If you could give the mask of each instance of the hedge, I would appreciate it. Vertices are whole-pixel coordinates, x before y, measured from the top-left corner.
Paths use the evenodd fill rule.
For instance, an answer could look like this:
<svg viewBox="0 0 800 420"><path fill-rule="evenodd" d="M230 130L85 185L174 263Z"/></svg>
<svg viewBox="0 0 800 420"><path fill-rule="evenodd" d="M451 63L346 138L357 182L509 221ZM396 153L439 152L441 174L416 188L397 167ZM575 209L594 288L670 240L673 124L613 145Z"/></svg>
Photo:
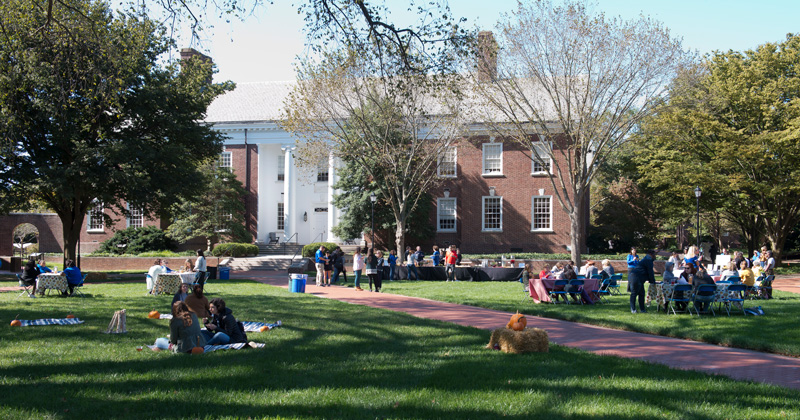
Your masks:
<svg viewBox="0 0 800 420"><path fill-rule="evenodd" d="M314 257L316 252L320 246L324 246L330 253L337 246L335 243L323 242L318 242L316 243L312 243L304 246L302 252L302 256L310 258L310 257Z"/></svg>
<svg viewBox="0 0 800 420"><path fill-rule="evenodd" d="M258 247L254 244L234 243L219 243L213 249L210 255L219 257L221 256L242 257L250 255L254 256L258 255L259 251Z"/></svg>

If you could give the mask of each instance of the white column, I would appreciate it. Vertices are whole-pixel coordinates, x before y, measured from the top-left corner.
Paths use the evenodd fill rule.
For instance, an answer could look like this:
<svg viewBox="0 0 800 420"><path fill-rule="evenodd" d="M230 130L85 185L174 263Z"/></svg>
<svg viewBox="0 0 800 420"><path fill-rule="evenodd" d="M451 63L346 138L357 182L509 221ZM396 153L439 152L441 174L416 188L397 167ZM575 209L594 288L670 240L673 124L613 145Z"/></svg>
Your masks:
<svg viewBox="0 0 800 420"><path fill-rule="evenodd" d="M338 221L338 217L337 210L333 203L333 199L335 191L333 186L338 180L338 175L336 171L335 158L332 152L329 152L328 163L328 172L329 176L328 180L327 197L327 205L328 209L327 216L327 241L337 243L342 241L333 233L332 229Z"/></svg>
<svg viewBox="0 0 800 420"><path fill-rule="evenodd" d="M284 242L288 241L291 236L295 233L296 226L295 224L296 220L295 213L296 213L294 197L295 197L295 186L296 180L292 153L295 148L291 145L285 145L280 148L284 153L284 163L285 167L284 172Z"/></svg>

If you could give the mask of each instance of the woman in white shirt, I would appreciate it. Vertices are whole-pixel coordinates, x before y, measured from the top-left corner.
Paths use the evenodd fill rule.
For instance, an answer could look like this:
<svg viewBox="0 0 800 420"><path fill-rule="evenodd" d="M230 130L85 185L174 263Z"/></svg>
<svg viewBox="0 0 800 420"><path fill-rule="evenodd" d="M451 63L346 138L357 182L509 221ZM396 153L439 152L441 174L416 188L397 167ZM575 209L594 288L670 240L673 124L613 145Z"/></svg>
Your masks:
<svg viewBox="0 0 800 420"><path fill-rule="evenodd" d="M198 258L195 262L194 270L196 273L195 278L195 282L203 286L204 284L206 272L207 270L206 261L204 257L204 253L200 248L196 252Z"/></svg>
<svg viewBox="0 0 800 420"><path fill-rule="evenodd" d="M355 275L355 291L360 291L364 290L360 287L360 279L362 271L365 267L364 259L360 248L356 248L353 259L353 271Z"/></svg>

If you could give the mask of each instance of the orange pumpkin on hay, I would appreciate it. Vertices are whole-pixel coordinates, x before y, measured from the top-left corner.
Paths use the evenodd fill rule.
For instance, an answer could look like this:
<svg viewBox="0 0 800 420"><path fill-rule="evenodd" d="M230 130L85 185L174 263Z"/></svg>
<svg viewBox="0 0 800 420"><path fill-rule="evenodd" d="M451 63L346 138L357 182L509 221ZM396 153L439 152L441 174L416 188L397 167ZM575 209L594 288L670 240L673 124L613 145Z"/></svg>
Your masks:
<svg viewBox="0 0 800 420"><path fill-rule="evenodd" d="M506 327L513 330L517 331L521 331L525 329L527 325L527 320L524 315L518 312L512 316L509 322Z"/></svg>

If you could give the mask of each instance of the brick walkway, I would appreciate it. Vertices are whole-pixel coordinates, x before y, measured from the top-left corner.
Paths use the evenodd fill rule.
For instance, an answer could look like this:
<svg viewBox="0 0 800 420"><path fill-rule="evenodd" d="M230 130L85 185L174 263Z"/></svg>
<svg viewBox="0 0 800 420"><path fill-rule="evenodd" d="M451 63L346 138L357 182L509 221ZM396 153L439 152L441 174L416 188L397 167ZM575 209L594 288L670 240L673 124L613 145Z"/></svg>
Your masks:
<svg viewBox="0 0 800 420"><path fill-rule="evenodd" d="M559 320L528 316L528 326L547 330L551 342L604 355L612 355L662 364L673 368L694 370L723 375L736 379L747 379L796 389L800 389L800 359L679 339L618 330ZM316 287L312 280L305 292L320 297L334 299L346 302L407 313L419 317L440 320L488 330L504 326L510 317L510 313L425 299L380 293L358 292L348 287ZM286 288L288 284L286 272L250 272L234 272L232 278L252 279L267 284ZM786 282L788 291L800 291L800 279Z"/></svg>

